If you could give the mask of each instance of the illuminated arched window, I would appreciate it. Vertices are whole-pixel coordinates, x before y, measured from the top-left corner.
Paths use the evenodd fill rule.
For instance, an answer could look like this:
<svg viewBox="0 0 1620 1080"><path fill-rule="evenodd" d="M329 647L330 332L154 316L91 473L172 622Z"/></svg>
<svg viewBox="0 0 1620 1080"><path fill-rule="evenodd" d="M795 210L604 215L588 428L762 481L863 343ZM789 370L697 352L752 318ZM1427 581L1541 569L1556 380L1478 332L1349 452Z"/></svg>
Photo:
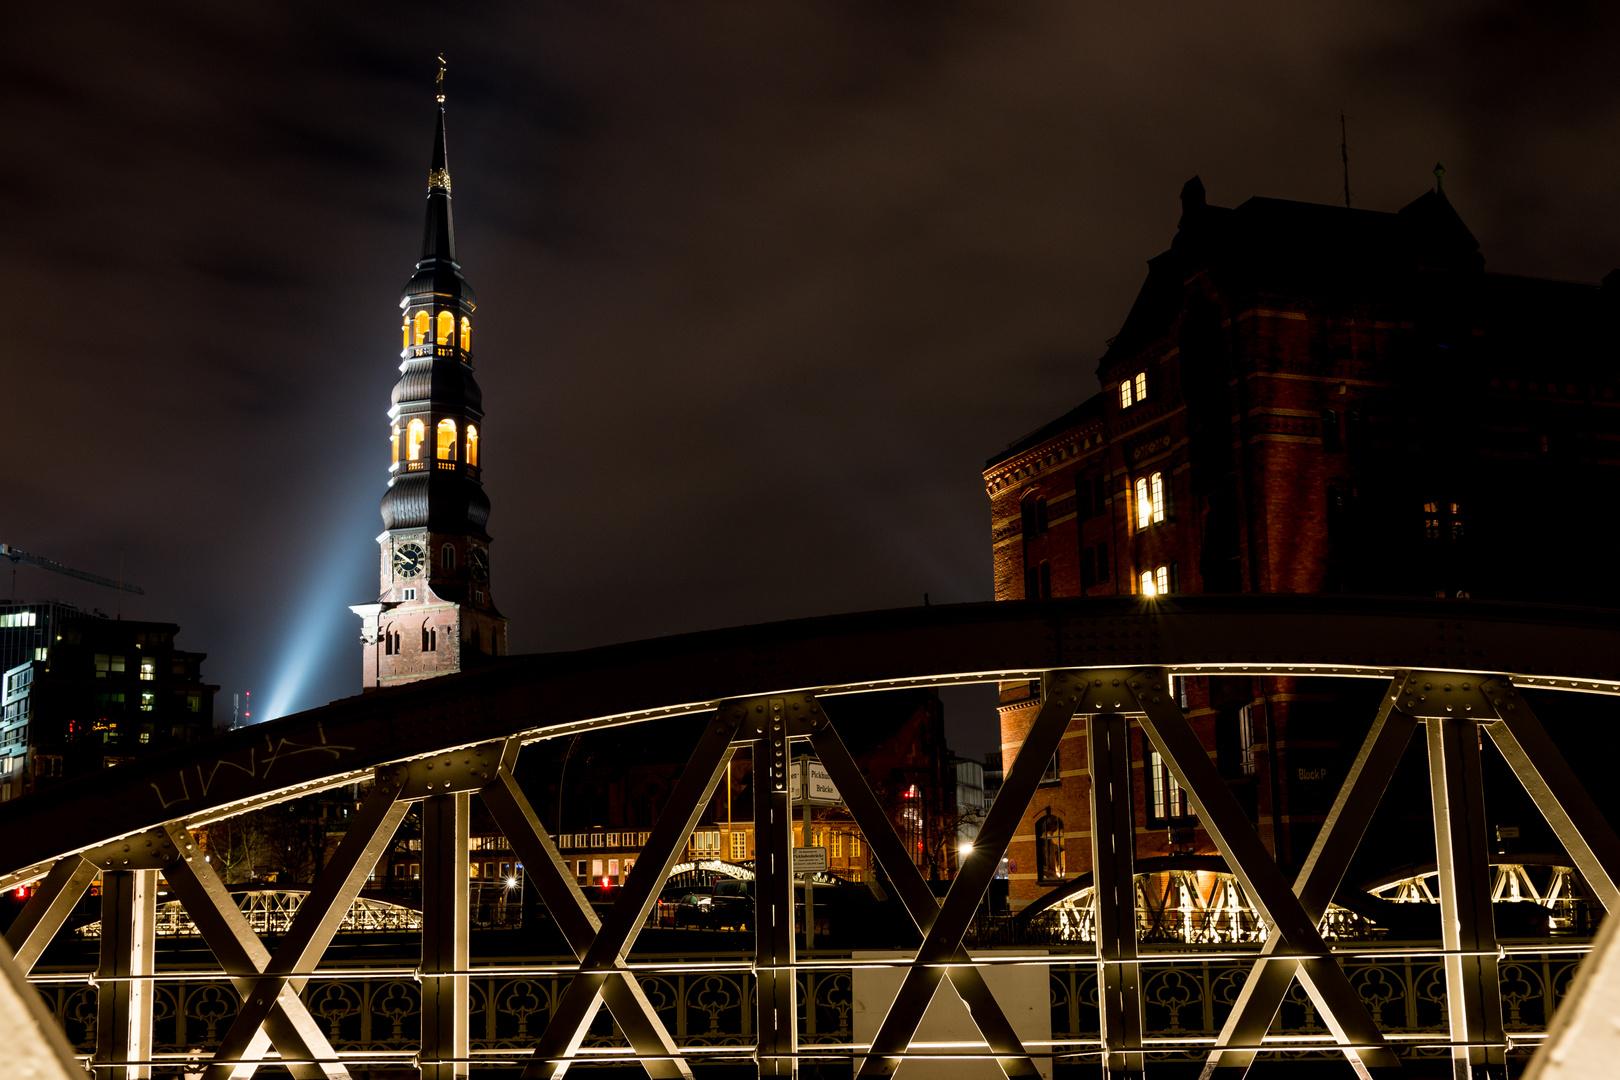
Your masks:
<svg viewBox="0 0 1620 1080"><path fill-rule="evenodd" d="M460 348L464 351L470 351L470 319L464 315L460 321Z"/></svg>
<svg viewBox="0 0 1620 1080"><path fill-rule="evenodd" d="M412 345L411 338L411 325L409 317L402 318L402 348L408 348Z"/></svg>
<svg viewBox="0 0 1620 1080"><path fill-rule="evenodd" d="M446 419L439 422L437 429L437 459L443 461L456 461L457 428L454 420Z"/></svg>
<svg viewBox="0 0 1620 1080"><path fill-rule="evenodd" d="M397 424L392 426L391 433L392 463L397 465L399 461L400 447L400 430Z"/></svg>
<svg viewBox="0 0 1620 1080"><path fill-rule="evenodd" d="M423 345L427 340L431 324L431 315L423 309L416 314L414 322L414 345Z"/></svg>
<svg viewBox="0 0 1620 1080"><path fill-rule="evenodd" d="M425 425L422 419L418 418L409 421L407 429L407 456L409 461L417 461L421 458L420 448L425 439Z"/></svg>
<svg viewBox="0 0 1620 1080"><path fill-rule="evenodd" d="M1147 529L1152 521L1152 504L1148 478L1142 477L1135 481L1134 490L1136 506L1136 522L1139 529Z"/></svg>
<svg viewBox="0 0 1620 1080"><path fill-rule="evenodd" d="M437 317L436 343L441 346L451 344L455 329L455 317L450 311L441 311Z"/></svg>
<svg viewBox="0 0 1620 1080"><path fill-rule="evenodd" d="M471 466L477 466L479 462L479 433L476 425L469 424L467 428L467 442L466 463Z"/></svg>

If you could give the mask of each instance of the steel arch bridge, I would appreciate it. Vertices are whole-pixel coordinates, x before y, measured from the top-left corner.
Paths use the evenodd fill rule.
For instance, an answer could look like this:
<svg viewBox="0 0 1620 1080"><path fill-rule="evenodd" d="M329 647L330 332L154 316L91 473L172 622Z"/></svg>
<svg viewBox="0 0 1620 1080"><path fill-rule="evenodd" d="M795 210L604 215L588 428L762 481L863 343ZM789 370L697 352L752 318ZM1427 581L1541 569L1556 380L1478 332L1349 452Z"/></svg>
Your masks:
<svg viewBox="0 0 1620 1080"><path fill-rule="evenodd" d="M1520 687L1620 696L1620 621L1612 612L1469 602L1303 595L987 603L847 615L701 633L569 653L514 658L497 666L365 695L184 747L0 806L0 888L39 883L6 937L0 1023L17 1052L56 1069L71 1051L22 980L97 876L103 880L95 1074L135 1078L178 1062L152 1060L153 919L160 871L241 995L243 1005L204 1074L214 1080L277 1064L299 1077L346 1077L348 1066L298 996L408 808L421 803L423 856L421 1075L439 1080L468 1073L468 812L475 792L503 829L579 962L530 1053L510 1055L529 1077L558 1076L574 1063L591 1020L604 1004L651 1076L691 1076L691 1057L672 1040L627 962L628 949L736 749L753 748L757 863L753 1057L762 1076L796 1073L794 908L787 772L789 742L811 741L924 938L871 1045L845 1048L859 1075L884 1075L925 1052L911 1045L934 990L947 979L968 1006L992 1057L1008 1076L1034 1076L1041 1051L1022 1044L961 942L1042 773L1072 717L1087 717L1102 1038L1090 1051L1111 1072L1141 1073L1146 1059L1132 889L1133 825L1127 716L1150 735L1269 930L1204 1074L1242 1075L1260 1051L1276 1007L1298 978L1345 1056L1363 1077L1402 1067L1317 928L1405 748L1420 725L1428 745L1437 844L1450 1055L1460 1071L1500 1072L1506 1060L1478 753L1484 733L1494 740L1606 911L1620 903L1620 844L1540 726ZM970 854L942 901L929 892L838 733L836 695L887 688L1038 679L1043 703ZM1285 880L1168 692L1167 675L1316 675L1388 680L1372 726L1296 882ZM711 717L633 871L605 918L593 913L511 774L523 745L588 730L697 714ZM373 786L337 851L272 951L253 931L187 830L250 810L360 780Z"/></svg>

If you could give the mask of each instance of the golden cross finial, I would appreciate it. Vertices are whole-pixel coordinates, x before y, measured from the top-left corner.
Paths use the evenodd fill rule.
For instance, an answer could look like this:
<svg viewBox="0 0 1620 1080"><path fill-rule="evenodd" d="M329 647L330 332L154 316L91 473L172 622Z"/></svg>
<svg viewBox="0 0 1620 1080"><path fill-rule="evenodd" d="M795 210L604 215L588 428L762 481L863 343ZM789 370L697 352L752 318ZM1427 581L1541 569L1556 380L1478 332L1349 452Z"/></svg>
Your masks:
<svg viewBox="0 0 1620 1080"><path fill-rule="evenodd" d="M444 87L444 78L446 71L446 61L442 54L438 54L439 67L436 78L436 94L438 103L443 104L445 100Z"/></svg>

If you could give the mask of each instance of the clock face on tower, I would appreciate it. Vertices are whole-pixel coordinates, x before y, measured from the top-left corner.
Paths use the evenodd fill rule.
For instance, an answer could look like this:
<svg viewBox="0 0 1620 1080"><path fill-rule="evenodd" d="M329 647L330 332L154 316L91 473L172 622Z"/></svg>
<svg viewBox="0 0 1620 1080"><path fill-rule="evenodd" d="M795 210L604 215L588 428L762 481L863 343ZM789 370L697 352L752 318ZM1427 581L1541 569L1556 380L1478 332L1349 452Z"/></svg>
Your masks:
<svg viewBox="0 0 1620 1080"><path fill-rule="evenodd" d="M474 548L468 557L472 575L476 581L487 582L489 574L488 555L483 548Z"/></svg>
<svg viewBox="0 0 1620 1080"><path fill-rule="evenodd" d="M399 545L395 550L393 560L393 569L397 577L410 579L419 576L425 564L425 550L420 544L412 542Z"/></svg>

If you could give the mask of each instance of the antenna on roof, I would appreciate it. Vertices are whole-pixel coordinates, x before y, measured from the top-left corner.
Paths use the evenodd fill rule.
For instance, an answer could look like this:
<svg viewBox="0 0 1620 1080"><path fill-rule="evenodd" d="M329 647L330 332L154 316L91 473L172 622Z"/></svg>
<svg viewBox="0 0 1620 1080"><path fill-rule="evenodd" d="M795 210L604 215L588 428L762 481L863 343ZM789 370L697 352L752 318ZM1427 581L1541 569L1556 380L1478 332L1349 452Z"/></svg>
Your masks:
<svg viewBox="0 0 1620 1080"><path fill-rule="evenodd" d="M1345 113L1341 107L1341 155L1343 166L1344 202L1348 209L1351 205L1350 190L1348 172L1348 161Z"/></svg>
<svg viewBox="0 0 1620 1080"><path fill-rule="evenodd" d="M1436 193L1443 193L1443 175L1445 170L1442 164L1437 163L1433 171L1436 178Z"/></svg>

